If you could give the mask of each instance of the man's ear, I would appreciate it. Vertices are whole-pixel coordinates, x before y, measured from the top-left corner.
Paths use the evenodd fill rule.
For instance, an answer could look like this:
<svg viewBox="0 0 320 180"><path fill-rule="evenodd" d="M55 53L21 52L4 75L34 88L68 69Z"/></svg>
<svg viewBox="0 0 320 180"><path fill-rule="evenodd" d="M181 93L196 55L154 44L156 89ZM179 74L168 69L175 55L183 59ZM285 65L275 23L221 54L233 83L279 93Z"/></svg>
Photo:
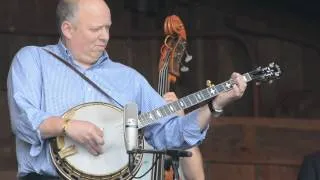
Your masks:
<svg viewBox="0 0 320 180"><path fill-rule="evenodd" d="M73 31L73 25L68 21L64 21L61 25L61 31L65 38L70 39L72 37Z"/></svg>

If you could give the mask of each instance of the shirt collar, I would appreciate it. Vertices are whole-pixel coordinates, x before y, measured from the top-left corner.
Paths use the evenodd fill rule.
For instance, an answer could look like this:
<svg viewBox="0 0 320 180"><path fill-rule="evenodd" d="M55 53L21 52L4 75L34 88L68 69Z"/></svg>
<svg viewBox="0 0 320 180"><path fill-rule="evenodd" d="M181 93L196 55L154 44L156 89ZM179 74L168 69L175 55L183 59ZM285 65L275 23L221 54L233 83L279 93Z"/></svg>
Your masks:
<svg viewBox="0 0 320 180"><path fill-rule="evenodd" d="M80 66L78 62L77 64L77 62L72 55L70 51L64 44L60 38L58 43L59 44L57 44L62 54L66 59L68 61L74 65L81 67ZM88 69L93 68L98 66L109 59L109 56L107 52L105 50L100 57L99 56L98 60Z"/></svg>

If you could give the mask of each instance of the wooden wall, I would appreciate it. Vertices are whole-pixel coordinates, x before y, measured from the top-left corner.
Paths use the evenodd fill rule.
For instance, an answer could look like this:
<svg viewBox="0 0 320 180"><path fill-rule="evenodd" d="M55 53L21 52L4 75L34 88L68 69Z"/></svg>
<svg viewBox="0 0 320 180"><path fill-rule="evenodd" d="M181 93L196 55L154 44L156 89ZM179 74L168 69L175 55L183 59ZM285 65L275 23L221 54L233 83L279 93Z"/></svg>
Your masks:
<svg viewBox="0 0 320 180"><path fill-rule="evenodd" d="M320 134L319 120L271 118L232 117L213 120L211 129L206 140L200 147L204 157L205 161L207 179L217 180L218 179L230 180L234 179L253 180L293 180L297 179L299 168L304 156L320 149L318 141Z"/></svg>
<svg viewBox="0 0 320 180"><path fill-rule="evenodd" d="M293 14L271 11L267 9L250 7L233 0L223 1L208 1L202 5L199 0L194 3L181 3L175 4L168 0L165 8L180 16L184 23L187 31L189 53L193 55L193 60L187 64L191 71L182 74L176 85L176 89L179 96L183 96L205 87L207 78L217 83L227 80L233 71L246 72L260 65L265 65L274 60L280 64L284 72L282 78L270 85L255 86L251 82L243 98L225 109L226 120L215 121L207 139L201 147L205 159L207 179L241 179L245 180L294 179L303 155L318 149L316 140L319 136L317 128L299 128L310 123L316 127L320 118L318 89L320 89L316 73L320 65L319 56L320 41L317 33L320 27L316 23L297 17ZM2 119L0 126L0 172L13 178L16 170L13 136L11 132L6 97L6 77L12 58L18 49L26 45L40 45L56 43L58 38L55 23L55 8L57 0L44 1L40 0L2 0L0 8L0 110ZM115 60L134 67L145 76L156 89L158 75L157 71L160 47L163 41L162 22L169 11L162 11L154 16L133 12L124 8L126 0L108 1L112 11L112 20L111 39L107 48L109 55ZM293 128L290 123L296 124Z"/></svg>

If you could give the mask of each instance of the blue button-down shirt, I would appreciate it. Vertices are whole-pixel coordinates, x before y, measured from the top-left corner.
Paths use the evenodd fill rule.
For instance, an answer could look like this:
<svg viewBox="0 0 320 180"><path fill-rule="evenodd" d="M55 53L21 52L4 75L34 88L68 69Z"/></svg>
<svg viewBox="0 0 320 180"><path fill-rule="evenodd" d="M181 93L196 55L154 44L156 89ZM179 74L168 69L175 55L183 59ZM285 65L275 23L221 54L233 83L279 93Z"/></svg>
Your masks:
<svg viewBox="0 0 320 180"><path fill-rule="evenodd" d="M42 47L31 46L25 47L18 51L14 58L9 72L7 84L8 86L8 96L12 130L16 136L16 145L18 165L18 176L23 176L31 172L56 176L57 173L51 161L49 151L49 145L47 140L41 138L39 130L39 125L46 119L52 116L60 116L69 109L77 105L88 102L95 102L99 101L113 104L116 106L121 107L129 102L135 102L141 112L148 112L166 103L163 99L149 84L143 76L133 69L124 65L112 61L106 52L100 57L94 65L87 69L82 68L74 59L69 51L60 40L59 44ZM198 124L197 117L198 112L194 111L183 117L170 117L164 118L151 126L145 128L145 137L152 146L158 149L171 148L186 148L199 143L204 139L206 131L201 131ZM68 67L43 50L43 48L48 49L64 59L93 81L105 91L111 97L106 97L99 92Z"/></svg>

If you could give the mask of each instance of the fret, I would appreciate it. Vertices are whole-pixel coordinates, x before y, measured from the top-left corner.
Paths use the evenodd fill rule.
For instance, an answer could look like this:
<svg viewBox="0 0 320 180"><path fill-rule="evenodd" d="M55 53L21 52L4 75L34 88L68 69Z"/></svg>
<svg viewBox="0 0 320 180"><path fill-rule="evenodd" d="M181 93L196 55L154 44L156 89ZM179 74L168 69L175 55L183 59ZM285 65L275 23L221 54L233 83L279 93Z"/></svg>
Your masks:
<svg viewBox="0 0 320 180"><path fill-rule="evenodd" d="M155 119L159 118L158 117L156 111L157 110L154 110L150 112L154 118Z"/></svg>
<svg viewBox="0 0 320 180"><path fill-rule="evenodd" d="M165 106L163 107L161 107L159 108L161 113L162 117L167 116L167 114L165 110Z"/></svg>
<svg viewBox="0 0 320 180"><path fill-rule="evenodd" d="M155 119L156 119L156 116L155 118L151 112L150 113L146 113L144 117L146 119L149 121L151 121Z"/></svg>
<svg viewBox="0 0 320 180"><path fill-rule="evenodd" d="M170 103L168 107L170 108L168 108L172 114L173 113L175 112L175 108L173 104L174 103Z"/></svg>
<svg viewBox="0 0 320 180"><path fill-rule="evenodd" d="M192 98L192 94L185 97L185 99L190 103L186 106L188 107L192 106L194 103Z"/></svg>
<svg viewBox="0 0 320 180"><path fill-rule="evenodd" d="M170 111L168 110L168 106L163 106L162 111L163 109L164 114L163 112L163 115L166 116L170 114Z"/></svg>
<svg viewBox="0 0 320 180"><path fill-rule="evenodd" d="M170 115L170 113L171 115L170 110L168 106L164 106L163 109L165 113L165 115Z"/></svg>
<svg viewBox="0 0 320 180"><path fill-rule="evenodd" d="M146 124L144 123L148 120L142 117L145 115L141 114L138 118L139 118L140 126L140 127L144 127ZM139 126L139 123L138 124Z"/></svg>
<svg viewBox="0 0 320 180"><path fill-rule="evenodd" d="M203 101L203 95L201 90L200 92L196 94L196 96L198 100L199 103L202 99Z"/></svg>
<svg viewBox="0 0 320 180"><path fill-rule="evenodd" d="M158 118L155 112L155 110L152 111L148 113L152 115L151 116L154 118L152 119L157 119Z"/></svg>
<svg viewBox="0 0 320 180"><path fill-rule="evenodd" d="M159 117L160 118L164 117L164 113L163 112L162 107L160 107L157 109L157 113Z"/></svg>
<svg viewBox="0 0 320 180"><path fill-rule="evenodd" d="M138 116L138 117L142 124L146 119L144 116L145 116L145 113L143 113Z"/></svg>
<svg viewBox="0 0 320 180"><path fill-rule="evenodd" d="M176 101L174 104L174 105L176 109L176 111L182 110L184 108L180 107L179 101Z"/></svg>
<svg viewBox="0 0 320 180"><path fill-rule="evenodd" d="M202 102L200 101L204 98L202 98L201 91L198 92L194 94L194 98L196 99L196 104L200 102Z"/></svg>
<svg viewBox="0 0 320 180"><path fill-rule="evenodd" d="M152 119L150 118L148 118L148 114L150 113L145 113L144 117L143 115L145 123L148 123L152 121Z"/></svg>
<svg viewBox="0 0 320 180"><path fill-rule="evenodd" d="M201 91L203 91L203 94L206 99L210 97L210 93L209 88L207 88Z"/></svg>
<svg viewBox="0 0 320 180"><path fill-rule="evenodd" d="M183 98L179 101L178 102L178 103L182 110L183 109L184 109L185 106L186 108L185 103L183 100L185 99Z"/></svg>
<svg viewBox="0 0 320 180"><path fill-rule="evenodd" d="M211 93L211 91L210 93L209 88L208 88L203 90L204 92L205 98L207 99L211 98L214 94L214 92L212 96Z"/></svg>
<svg viewBox="0 0 320 180"><path fill-rule="evenodd" d="M219 93L223 92L224 90L224 86L221 84L219 84L215 86L216 91Z"/></svg>
<svg viewBox="0 0 320 180"><path fill-rule="evenodd" d="M179 100L177 101L176 101L172 103L175 108L176 111L178 111L184 108L181 108L180 104L179 103L180 100Z"/></svg>
<svg viewBox="0 0 320 180"><path fill-rule="evenodd" d="M190 103L191 105L192 103L188 98L188 96L187 96L183 98L181 98L182 103L183 101L184 106L181 107L185 108L188 107ZM180 103L180 105L181 105L181 104Z"/></svg>
<svg viewBox="0 0 320 180"><path fill-rule="evenodd" d="M149 118L151 120L155 119L155 118L152 113L147 113L147 118Z"/></svg>
<svg viewBox="0 0 320 180"><path fill-rule="evenodd" d="M214 93L211 93L210 90L212 88L207 88L203 90L204 93L202 94L204 94L206 99L208 99L212 97L211 94L214 95Z"/></svg>
<svg viewBox="0 0 320 180"><path fill-rule="evenodd" d="M195 102L196 104L195 99L193 94L189 95L188 97L192 104L195 104Z"/></svg>
<svg viewBox="0 0 320 180"><path fill-rule="evenodd" d="M190 103L187 104L188 106L189 107L193 105L194 103L192 100L192 94L188 95L185 99Z"/></svg>
<svg viewBox="0 0 320 180"><path fill-rule="evenodd" d="M162 118L162 114L159 108L155 111L155 112L158 118Z"/></svg>
<svg viewBox="0 0 320 180"><path fill-rule="evenodd" d="M202 89L202 93L204 100L210 99L210 98L214 96L211 96L210 91L209 93L208 89L204 89L203 91Z"/></svg>

